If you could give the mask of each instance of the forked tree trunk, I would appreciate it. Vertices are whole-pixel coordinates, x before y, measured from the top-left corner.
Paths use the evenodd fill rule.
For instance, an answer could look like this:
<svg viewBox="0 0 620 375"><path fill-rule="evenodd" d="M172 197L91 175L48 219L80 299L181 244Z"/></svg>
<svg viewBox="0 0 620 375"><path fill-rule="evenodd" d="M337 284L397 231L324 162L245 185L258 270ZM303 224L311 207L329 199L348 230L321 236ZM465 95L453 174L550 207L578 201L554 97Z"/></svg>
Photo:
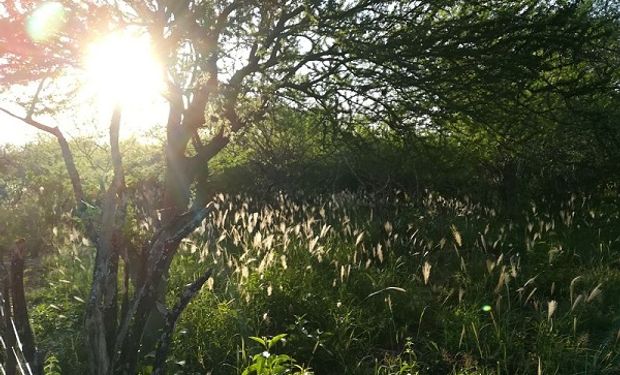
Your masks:
<svg viewBox="0 0 620 375"><path fill-rule="evenodd" d="M206 195L200 194L190 209L189 205L190 189L193 182L199 191L204 187L207 164L210 158L225 146L229 139L220 133L205 149L201 156L186 157L184 153L190 137L185 123L181 124L182 119L180 107L173 105L169 117L165 191L163 200L159 207L163 219L160 229L140 247L139 254L130 256L125 252L131 242L124 233L126 200L123 195L125 188L119 140L120 110L116 109L113 114L110 126L111 159L114 170L113 180L106 193L99 218L94 218L87 212L89 205L85 199L80 177L68 143L59 129L42 124L28 117L22 118L4 109L0 110L56 137L71 181L77 208L77 215L81 217L86 235L96 247L96 254L91 290L86 309L85 322L89 372L94 375L135 374L141 357L145 356L143 344L146 322L150 314L162 314L160 329L150 327L156 340L150 344L153 350L161 347L160 353L166 353L170 344L162 341L170 340L172 332L165 331L174 327L168 312L157 309L157 302L165 293L164 277L182 240L199 226L209 212ZM128 296L129 288L124 284L124 293L118 294L119 258L124 260L126 273L129 268L139 269L133 275L134 295ZM177 319L186 303L179 309L175 310ZM123 300L119 315L119 298L122 294ZM205 107L202 98L196 108ZM124 279L128 282L129 271ZM23 295L16 298L23 300Z"/></svg>

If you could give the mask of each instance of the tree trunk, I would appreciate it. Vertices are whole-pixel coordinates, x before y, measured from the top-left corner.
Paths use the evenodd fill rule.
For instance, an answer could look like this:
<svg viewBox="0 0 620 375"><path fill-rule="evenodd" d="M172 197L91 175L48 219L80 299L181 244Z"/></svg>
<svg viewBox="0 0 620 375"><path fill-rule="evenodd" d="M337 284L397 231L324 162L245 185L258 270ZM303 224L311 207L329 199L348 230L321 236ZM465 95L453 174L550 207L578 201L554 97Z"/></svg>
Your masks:
<svg viewBox="0 0 620 375"><path fill-rule="evenodd" d="M0 333L3 339L6 356L6 365L5 370L8 375L15 374L18 366L22 373L37 375L43 374L43 356L37 350L33 332L30 325L23 284L24 260L26 252L25 241L21 239L16 241L11 257L10 269L7 276L4 266L0 267L3 275L0 283L2 290L0 296L2 300L2 323L0 323Z"/></svg>
<svg viewBox="0 0 620 375"><path fill-rule="evenodd" d="M2 348L4 352L2 359L6 375L15 375L16 371L16 361L13 353L13 349L15 346L15 339L12 327L11 312L12 311L10 299L10 288L9 273L4 266L3 259L0 259L0 338L2 338Z"/></svg>

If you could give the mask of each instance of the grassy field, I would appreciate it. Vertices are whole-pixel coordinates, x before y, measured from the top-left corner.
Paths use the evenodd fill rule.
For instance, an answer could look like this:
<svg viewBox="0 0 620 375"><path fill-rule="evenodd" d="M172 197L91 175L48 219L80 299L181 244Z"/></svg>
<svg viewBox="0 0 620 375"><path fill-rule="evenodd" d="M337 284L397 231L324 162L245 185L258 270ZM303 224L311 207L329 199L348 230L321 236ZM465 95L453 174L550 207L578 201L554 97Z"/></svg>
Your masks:
<svg viewBox="0 0 620 375"><path fill-rule="evenodd" d="M466 198L450 198L431 193L413 197L401 192L379 195L344 192L332 195L298 196L275 195L267 198L219 195L209 220L184 243L170 271L169 307L175 302L182 288L209 267L214 274L185 312L177 328L170 368L181 374L271 374L290 373L345 374L620 374L620 213L618 196L596 199L576 195L562 202L533 202L520 209L503 210L500 205L486 206ZM47 373L79 374L84 372L80 314L86 299L94 250L68 222L54 230L54 254L45 259L43 269L29 278L46 280L30 292L32 320L40 346L48 351ZM132 223L139 228L149 223ZM150 372L146 363L142 373Z"/></svg>

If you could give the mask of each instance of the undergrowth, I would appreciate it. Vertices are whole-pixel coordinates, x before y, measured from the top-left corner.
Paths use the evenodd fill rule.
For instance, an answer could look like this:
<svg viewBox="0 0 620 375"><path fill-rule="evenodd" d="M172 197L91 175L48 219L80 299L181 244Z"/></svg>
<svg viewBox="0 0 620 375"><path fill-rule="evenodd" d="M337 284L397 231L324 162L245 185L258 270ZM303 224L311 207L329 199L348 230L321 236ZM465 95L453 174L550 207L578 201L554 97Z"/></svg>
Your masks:
<svg viewBox="0 0 620 375"><path fill-rule="evenodd" d="M560 204L542 201L530 204L517 213L463 199L447 198L431 193L415 198L399 192L386 196L344 192L328 196L277 196L261 202L247 196L218 195L211 217L183 244L170 270L169 305L173 304L183 287L209 267L214 274L184 313L176 331L169 368L173 374L260 374L293 373L337 374L620 374L620 222L617 196L607 200L576 196ZM43 273L46 283L30 293L32 317L39 344L51 355L50 373L82 373L84 360L81 331L83 303L88 293L93 248L68 226L57 229L56 255L47 258ZM278 362L278 371L257 364ZM270 339L279 343L269 348Z"/></svg>

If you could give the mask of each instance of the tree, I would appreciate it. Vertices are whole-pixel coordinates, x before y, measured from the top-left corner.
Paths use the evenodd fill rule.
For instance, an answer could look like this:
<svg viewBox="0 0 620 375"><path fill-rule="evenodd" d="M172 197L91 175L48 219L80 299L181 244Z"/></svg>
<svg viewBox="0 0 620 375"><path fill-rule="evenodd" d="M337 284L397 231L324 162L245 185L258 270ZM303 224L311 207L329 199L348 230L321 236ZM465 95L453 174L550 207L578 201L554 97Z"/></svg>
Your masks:
<svg viewBox="0 0 620 375"><path fill-rule="evenodd" d="M365 63L352 62L346 67L352 78L348 89L372 104L376 119L415 144L433 144L438 139L450 139L469 149L477 149L485 163L506 181L517 178L517 169L529 169L521 178L528 180L542 173L550 180L559 177L565 179L564 185L583 169L597 170L606 163L618 164L615 152L620 136L616 106L620 81L619 8L607 2L570 1L554 2L526 1L462 1L406 4L407 11L385 12L381 27L377 27L374 20L362 21L343 38L347 50L364 57ZM607 177L614 180L618 175L611 173Z"/></svg>
<svg viewBox="0 0 620 375"><path fill-rule="evenodd" d="M122 123L122 107L118 107L112 112L109 129L110 157L114 175L100 203L88 200L67 139L59 129L33 119L43 106L54 108L53 103L42 103L39 85L24 117L2 108L8 114L55 137L62 151L76 204L75 212L97 251L90 296L87 302L85 328L88 336L89 366L93 374L134 374L147 346L145 331L149 316L162 315L165 325L157 344L156 373L163 373L167 351L174 324L189 299L207 279L208 271L188 288L179 304L169 311L158 302L165 291L165 275L183 238L195 230L209 213L208 162L247 128L259 125L270 109L283 104L298 109L317 108L337 131L348 131L358 126L419 134L456 130L455 124L466 122L492 129L507 122L506 107L522 105L517 114L524 116L540 103L522 101L520 94L542 81L558 66L549 63L567 55L566 66L576 67L582 61L567 53L580 45L560 35L570 25L579 36L584 29L595 30L590 22L572 23L578 13L572 3L528 1L410 1L365 0L353 1L154 0L102 2L69 0L53 5L63 15L51 37L35 38L23 28L36 5L29 1L12 1L0 6L0 40L5 47L0 58L0 79L13 85L53 78L80 68L80 54L84 47L83 35L103 35L110 30L131 27L149 35L167 69L167 88L163 94L169 106L165 147L165 180L156 202L148 202L146 208L129 197L118 134ZM129 204L154 226L150 237L137 245L123 229ZM134 288L118 284L119 262L123 263ZM494 110L487 105L498 102L503 105ZM559 80L552 87L564 85Z"/></svg>

